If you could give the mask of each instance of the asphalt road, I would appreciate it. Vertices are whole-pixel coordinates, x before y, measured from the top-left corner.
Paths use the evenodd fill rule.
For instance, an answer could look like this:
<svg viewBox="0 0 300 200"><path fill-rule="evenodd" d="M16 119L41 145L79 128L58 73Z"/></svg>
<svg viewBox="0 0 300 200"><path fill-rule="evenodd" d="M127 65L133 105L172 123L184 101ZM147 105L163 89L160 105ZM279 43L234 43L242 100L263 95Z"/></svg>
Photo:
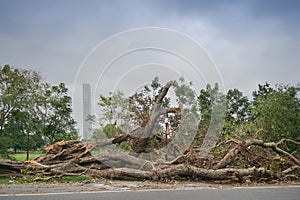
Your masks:
<svg viewBox="0 0 300 200"><path fill-rule="evenodd" d="M282 200L300 200L300 186L293 186L291 187L268 187L246 188L227 188L219 189L207 188L187 190L161 190L127 191L116 191L94 192L84 192L74 193L66 192L62 193L40 194L14 194L14 196L6 195L0 195L0 199L11 200L15 199L30 200L40 199L45 200L52 200L56 199L67 200L77 200L81 199L86 200L98 199L105 200L115 200L119 199L124 200L189 200L199 200L203 199L214 200Z"/></svg>

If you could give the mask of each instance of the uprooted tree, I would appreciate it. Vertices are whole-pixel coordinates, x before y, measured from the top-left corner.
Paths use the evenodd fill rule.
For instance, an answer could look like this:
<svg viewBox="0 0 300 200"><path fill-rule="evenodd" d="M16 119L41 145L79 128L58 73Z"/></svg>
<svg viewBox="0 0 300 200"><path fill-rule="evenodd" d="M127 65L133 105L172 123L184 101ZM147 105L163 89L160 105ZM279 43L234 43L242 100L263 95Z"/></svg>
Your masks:
<svg viewBox="0 0 300 200"><path fill-rule="evenodd" d="M115 119L111 116L109 126L105 126L105 129L117 131L119 134L111 134L109 138L100 139L94 143L84 142L78 140L62 141L46 147L46 154L38 157L34 160L23 163L8 161L1 161L0 167L9 171L19 173L25 168L28 174L43 174L52 177L72 175L86 175L104 178L118 178L130 177L145 180L185 179L198 180L215 180L227 182L244 182L282 180L298 180L300 171L299 150L300 143L298 139L299 127L299 101L297 97L298 87L286 87L281 86L276 89L268 89L270 85L259 86L259 90L254 93L254 102L250 103L238 90L230 90L227 95L223 95L218 92L218 86L207 86L206 90L201 90L198 100L200 104L201 119L197 118L197 112L193 100L184 98L193 96L186 84L181 84L171 81L161 87L157 86L157 93L144 101L148 108L138 106L141 99L135 99L138 95L130 99L133 103L129 107L131 112L136 114L130 123L138 127L130 131L125 131L116 126L116 122L112 123ZM169 101L166 95L172 86L176 86L175 93L181 94L177 107L170 107ZM167 115L170 119L174 128L172 136L166 137L161 132L164 128L164 119ZM280 118L287 117L280 122L289 122L288 127L284 126L278 121L270 119L275 116ZM90 152L97 147L100 153L95 155ZM103 98L107 105L111 105L110 99ZM229 107L224 111L223 101ZM269 139L273 138L269 134L274 134L275 142ZM197 120L201 120L199 124L194 127ZM282 109L280 103L285 105ZM187 95L182 95L182 90ZM220 130L220 122L223 125ZM164 158L168 153L168 159Z"/></svg>

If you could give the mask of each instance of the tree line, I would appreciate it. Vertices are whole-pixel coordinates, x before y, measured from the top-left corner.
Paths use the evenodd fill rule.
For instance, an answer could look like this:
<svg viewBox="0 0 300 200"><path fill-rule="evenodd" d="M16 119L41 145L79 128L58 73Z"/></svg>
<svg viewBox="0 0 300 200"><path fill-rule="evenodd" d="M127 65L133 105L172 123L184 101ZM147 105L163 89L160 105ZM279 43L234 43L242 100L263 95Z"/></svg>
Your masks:
<svg viewBox="0 0 300 200"><path fill-rule="evenodd" d="M0 157L9 157L11 151L25 150L29 149L34 150L61 140L75 139L77 136L77 132L75 128L76 123L72 116L72 99L67 95L68 90L63 82L54 86L44 81L38 72L31 70L14 68L8 65L0 66Z"/></svg>

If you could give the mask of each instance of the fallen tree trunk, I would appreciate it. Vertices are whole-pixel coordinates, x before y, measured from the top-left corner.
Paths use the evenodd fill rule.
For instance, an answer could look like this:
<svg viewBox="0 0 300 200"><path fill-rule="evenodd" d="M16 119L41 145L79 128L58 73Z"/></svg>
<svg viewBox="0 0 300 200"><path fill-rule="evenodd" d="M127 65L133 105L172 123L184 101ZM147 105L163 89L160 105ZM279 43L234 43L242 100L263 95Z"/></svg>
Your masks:
<svg viewBox="0 0 300 200"><path fill-rule="evenodd" d="M164 179L175 180L186 179L188 178L194 180L230 180L234 182L241 181L243 180L243 177L247 177L251 176L251 179L269 178L270 179L277 179L282 176L264 168L232 169L222 169L216 170L199 168L189 165L180 164L180 165L171 166L170 168L163 169L161 170L147 171L125 168L110 169L98 171L93 170L89 171L85 171L89 174L93 174L93 176L104 178L108 178L121 179L125 177L137 178L141 179L150 180L166 180Z"/></svg>

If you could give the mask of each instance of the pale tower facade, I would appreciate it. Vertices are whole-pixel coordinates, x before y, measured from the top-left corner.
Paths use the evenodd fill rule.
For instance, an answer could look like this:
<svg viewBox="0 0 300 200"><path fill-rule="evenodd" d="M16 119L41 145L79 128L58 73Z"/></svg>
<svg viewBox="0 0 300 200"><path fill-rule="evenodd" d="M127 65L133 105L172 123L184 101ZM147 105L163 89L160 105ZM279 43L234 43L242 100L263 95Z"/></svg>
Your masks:
<svg viewBox="0 0 300 200"><path fill-rule="evenodd" d="M83 83L82 86L83 104L83 139L89 139L91 138L91 134L92 128L91 124L86 120L89 115L91 115L91 87L89 84L85 83Z"/></svg>

